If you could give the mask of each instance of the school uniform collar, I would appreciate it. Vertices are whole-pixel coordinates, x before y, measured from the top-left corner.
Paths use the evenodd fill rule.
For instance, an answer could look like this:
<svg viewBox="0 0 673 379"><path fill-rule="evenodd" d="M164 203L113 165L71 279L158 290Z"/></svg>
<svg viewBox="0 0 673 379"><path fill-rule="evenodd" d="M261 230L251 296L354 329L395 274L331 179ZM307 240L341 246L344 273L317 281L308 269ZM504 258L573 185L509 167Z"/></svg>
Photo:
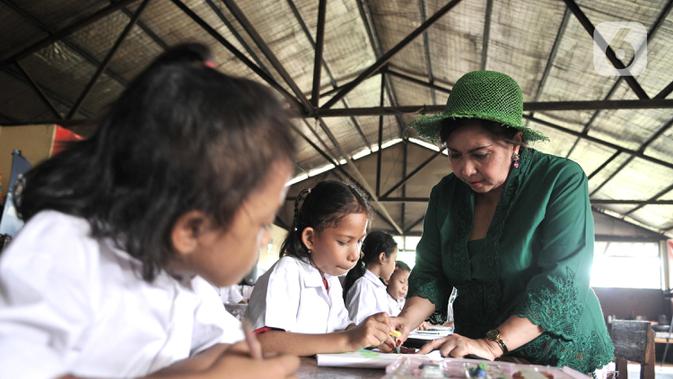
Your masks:
<svg viewBox="0 0 673 379"><path fill-rule="evenodd" d="M303 259L298 259L300 266L304 271L303 282L305 287L324 287L323 280L323 275L329 284L332 289L334 280L338 281L338 277L327 274L322 274L321 275L320 271L307 260Z"/></svg>
<svg viewBox="0 0 673 379"><path fill-rule="evenodd" d="M375 286L379 287L386 288L386 286L379 277L369 270L367 268L364 275L362 276L376 285Z"/></svg>

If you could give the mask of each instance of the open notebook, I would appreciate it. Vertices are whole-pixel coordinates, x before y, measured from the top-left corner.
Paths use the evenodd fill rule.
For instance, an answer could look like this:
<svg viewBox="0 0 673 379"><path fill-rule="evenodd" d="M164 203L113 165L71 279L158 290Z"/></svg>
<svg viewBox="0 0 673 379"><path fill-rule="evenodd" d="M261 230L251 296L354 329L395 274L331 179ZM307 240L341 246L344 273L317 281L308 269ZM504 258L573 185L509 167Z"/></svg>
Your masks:
<svg viewBox="0 0 673 379"><path fill-rule="evenodd" d="M362 349L354 352L329 354L317 354L317 366L340 367L369 368L384 368L395 361L399 358L408 354L383 353L372 350ZM424 356L433 360L441 358L438 349Z"/></svg>

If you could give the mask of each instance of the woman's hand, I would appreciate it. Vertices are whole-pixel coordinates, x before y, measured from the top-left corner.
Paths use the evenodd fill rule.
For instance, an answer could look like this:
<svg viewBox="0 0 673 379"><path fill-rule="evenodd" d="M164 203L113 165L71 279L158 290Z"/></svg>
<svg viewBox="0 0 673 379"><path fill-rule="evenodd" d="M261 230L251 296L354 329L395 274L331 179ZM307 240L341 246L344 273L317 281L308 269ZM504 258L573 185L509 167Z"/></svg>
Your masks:
<svg viewBox="0 0 673 379"><path fill-rule="evenodd" d="M384 313L377 313L367 318L359 325L353 328L347 330L349 347L353 351L367 347L378 346L389 340L393 341L389 334L392 329L389 323L390 318Z"/></svg>
<svg viewBox="0 0 673 379"><path fill-rule="evenodd" d="M426 344L419 350L418 354L426 354L438 348L442 357L448 357L461 358L470 354L492 361L502 355L499 345L494 341L483 339L471 339L455 333L449 336L434 340Z"/></svg>
<svg viewBox="0 0 673 379"><path fill-rule="evenodd" d="M409 322L405 318L397 317L390 317L388 323L392 329L390 330L395 330L399 332L401 336L394 338L390 338L380 345L378 347L382 352L389 353L394 351L396 347L401 346L407 338L412 329L409 326Z"/></svg>

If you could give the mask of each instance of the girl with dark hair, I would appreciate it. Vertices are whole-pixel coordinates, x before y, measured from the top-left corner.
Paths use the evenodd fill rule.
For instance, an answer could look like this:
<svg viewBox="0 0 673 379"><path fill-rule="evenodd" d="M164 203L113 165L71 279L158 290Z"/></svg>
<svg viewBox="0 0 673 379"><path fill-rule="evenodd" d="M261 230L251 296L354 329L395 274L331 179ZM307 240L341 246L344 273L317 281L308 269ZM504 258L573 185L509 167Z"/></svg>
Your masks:
<svg viewBox="0 0 673 379"><path fill-rule="evenodd" d="M390 328L386 314L376 314L357 326L352 324L343 300L342 289L338 277L347 273L359 259L362 241L366 235L369 218L369 208L367 200L355 187L334 181L324 181L298 195L296 202L293 226L281 248L281 258L257 281L247 308L247 316L256 328L260 342L268 350L304 355L352 351L369 346L377 346L389 339Z"/></svg>
<svg viewBox="0 0 673 379"><path fill-rule="evenodd" d="M245 343L230 344L243 338L240 324L225 312L213 287L238 283L254 264L258 247L269 240L268 228L285 196L285 185L291 173L295 147L283 107L265 87L248 80L231 77L210 68L207 47L191 43L169 49L133 80L104 116L95 134L35 168L25 176L25 187L17 196L17 207L27 224L0 259L0 378L51 378L68 375L91 377L195 377L286 377L298 367L297 357L282 356L262 360L253 340L249 354Z"/></svg>
<svg viewBox="0 0 673 379"><path fill-rule="evenodd" d="M384 312L391 316L391 311L386 290L386 284L395 268L395 262L397 255L397 245L391 235L382 231L373 231L368 234L363 244L361 257L355 267L347 274L344 286L345 302L351 318L356 324L373 314Z"/></svg>
<svg viewBox="0 0 673 379"><path fill-rule="evenodd" d="M408 290L408 280L411 270L407 264L401 261L396 261L394 270L388 282L387 289L388 297L390 304L391 311L390 316L398 316L403 308Z"/></svg>

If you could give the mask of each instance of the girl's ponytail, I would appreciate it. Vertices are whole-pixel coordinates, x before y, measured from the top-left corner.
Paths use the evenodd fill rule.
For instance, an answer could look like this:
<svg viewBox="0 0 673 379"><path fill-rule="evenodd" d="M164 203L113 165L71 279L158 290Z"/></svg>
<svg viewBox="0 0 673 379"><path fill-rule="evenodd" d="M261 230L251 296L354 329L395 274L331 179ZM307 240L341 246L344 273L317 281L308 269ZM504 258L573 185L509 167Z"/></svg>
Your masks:
<svg viewBox="0 0 673 379"><path fill-rule="evenodd" d="M312 191L309 187L300 191L295 200L293 222L286 238L281 246L279 257L280 259L285 255L303 256L308 255L308 249L306 248L301 240L301 236L304 226L301 226L305 223L300 218L300 212L301 206L310 192Z"/></svg>

